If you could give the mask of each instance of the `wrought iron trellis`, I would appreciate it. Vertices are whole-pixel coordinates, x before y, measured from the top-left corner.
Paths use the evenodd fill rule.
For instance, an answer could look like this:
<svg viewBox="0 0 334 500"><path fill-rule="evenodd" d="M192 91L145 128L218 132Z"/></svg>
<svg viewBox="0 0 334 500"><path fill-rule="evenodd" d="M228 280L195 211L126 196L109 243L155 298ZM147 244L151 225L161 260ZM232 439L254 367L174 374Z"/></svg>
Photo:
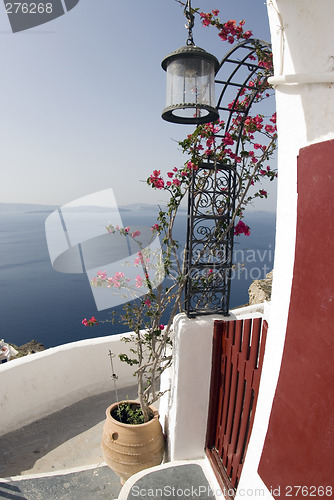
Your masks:
<svg viewBox="0 0 334 500"><path fill-rule="evenodd" d="M238 172L237 162L231 163L220 163L211 159L199 166L198 170L193 172L189 191L186 254L186 269L187 281L185 291L185 311L189 317L216 313L225 315L229 315L229 306L233 258L234 224L233 216L235 208L236 187ZM251 39L240 43L230 50L222 60L218 69L215 82L222 87L217 103L220 118L225 120L225 134L229 129L232 121L237 115L247 117L254 102L266 83L263 79L257 80L253 78L261 68L255 61L258 51L270 53L270 44L259 40ZM243 125L234 144L234 152L237 157L241 146ZM249 100L246 106L240 108L239 99L248 89ZM228 70L227 77L218 78ZM221 139L225 136L217 134L216 137Z"/></svg>

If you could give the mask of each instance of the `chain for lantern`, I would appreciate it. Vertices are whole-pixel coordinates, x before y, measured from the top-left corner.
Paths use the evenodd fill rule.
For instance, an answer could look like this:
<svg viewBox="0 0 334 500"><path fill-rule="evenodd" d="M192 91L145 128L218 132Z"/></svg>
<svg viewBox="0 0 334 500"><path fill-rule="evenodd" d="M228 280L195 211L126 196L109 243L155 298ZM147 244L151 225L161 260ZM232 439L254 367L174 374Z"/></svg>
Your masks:
<svg viewBox="0 0 334 500"><path fill-rule="evenodd" d="M194 46L195 44L193 38L192 29L194 26L194 21L195 17L193 13L192 14L191 4L191 0L187 0L184 10L184 14L188 21L188 24L186 24L186 28L188 29L188 38L186 42L187 46L191 45Z"/></svg>

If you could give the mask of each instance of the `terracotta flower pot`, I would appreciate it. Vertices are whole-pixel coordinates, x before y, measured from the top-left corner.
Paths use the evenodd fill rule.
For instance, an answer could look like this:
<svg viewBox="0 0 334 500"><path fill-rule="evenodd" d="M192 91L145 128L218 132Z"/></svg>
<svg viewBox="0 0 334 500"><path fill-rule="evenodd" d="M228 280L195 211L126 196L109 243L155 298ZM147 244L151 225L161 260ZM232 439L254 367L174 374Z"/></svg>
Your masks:
<svg viewBox="0 0 334 500"><path fill-rule="evenodd" d="M158 419L158 412L152 407L150 407L154 415L152 419L146 423L134 425L122 423L118 421L111 416L111 412L116 408L119 403L115 403L106 409L106 419L103 430L102 447L106 464L117 474L120 476L122 485L132 475L144 469L158 465L162 462L165 444L162 428ZM136 401L126 401L123 403L138 404Z"/></svg>

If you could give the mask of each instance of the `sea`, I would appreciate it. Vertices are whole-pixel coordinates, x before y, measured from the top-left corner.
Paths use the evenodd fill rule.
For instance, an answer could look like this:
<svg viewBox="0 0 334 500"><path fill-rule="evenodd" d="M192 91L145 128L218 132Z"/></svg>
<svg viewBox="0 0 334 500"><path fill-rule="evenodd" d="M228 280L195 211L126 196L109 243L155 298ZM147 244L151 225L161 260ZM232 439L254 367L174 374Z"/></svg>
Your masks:
<svg viewBox="0 0 334 500"><path fill-rule="evenodd" d="M47 348L84 339L111 335L128 331L127 327L119 323L113 324L109 321L112 309L97 311L87 275L57 272L53 268L50 260L45 231L45 222L53 209L49 207L34 206L15 204L0 204L0 338L19 346L33 339L43 344ZM242 235L235 238L234 251L234 268L231 288L230 309L248 303L248 289L252 281L263 278L273 268L275 237L275 213L250 211L244 219L251 229L250 237ZM134 209L124 208L127 224L133 226L152 226L152 210L147 207ZM186 231L186 210L177 219L175 229L175 238L183 244ZM101 322L97 327L90 328L82 325L83 318L89 318L93 315ZM121 311L119 305L116 310Z"/></svg>

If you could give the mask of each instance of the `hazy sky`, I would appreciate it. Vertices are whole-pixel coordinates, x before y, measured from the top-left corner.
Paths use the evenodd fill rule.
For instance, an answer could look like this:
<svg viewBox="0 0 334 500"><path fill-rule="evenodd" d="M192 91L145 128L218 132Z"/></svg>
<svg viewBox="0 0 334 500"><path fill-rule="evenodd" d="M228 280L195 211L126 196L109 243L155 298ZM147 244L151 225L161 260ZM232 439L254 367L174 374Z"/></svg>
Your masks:
<svg viewBox="0 0 334 500"><path fill-rule="evenodd" d="M1 167L0 202L35 203L60 205L97 191L112 187L118 204L138 202L154 203L162 201L162 194L149 189L143 182L155 168L166 173L171 167L183 165L184 160L176 141L182 139L191 129L183 125L170 124L161 120L161 112L165 106L165 72L160 68L161 61L167 54L184 45L187 35L183 10L175 0L80 0L77 6L60 18L36 28L12 34L4 5L0 3L1 103L0 125L1 129L0 163ZM246 28L252 30L256 38L270 41L266 6L264 0L193 0L192 5L206 12L215 8L221 9L220 19L246 19ZM221 59L231 46L220 41L215 30L202 27L197 19L194 30L195 43ZM275 195L257 209L275 210ZM274 194L275 188L270 186L268 190Z"/></svg>

